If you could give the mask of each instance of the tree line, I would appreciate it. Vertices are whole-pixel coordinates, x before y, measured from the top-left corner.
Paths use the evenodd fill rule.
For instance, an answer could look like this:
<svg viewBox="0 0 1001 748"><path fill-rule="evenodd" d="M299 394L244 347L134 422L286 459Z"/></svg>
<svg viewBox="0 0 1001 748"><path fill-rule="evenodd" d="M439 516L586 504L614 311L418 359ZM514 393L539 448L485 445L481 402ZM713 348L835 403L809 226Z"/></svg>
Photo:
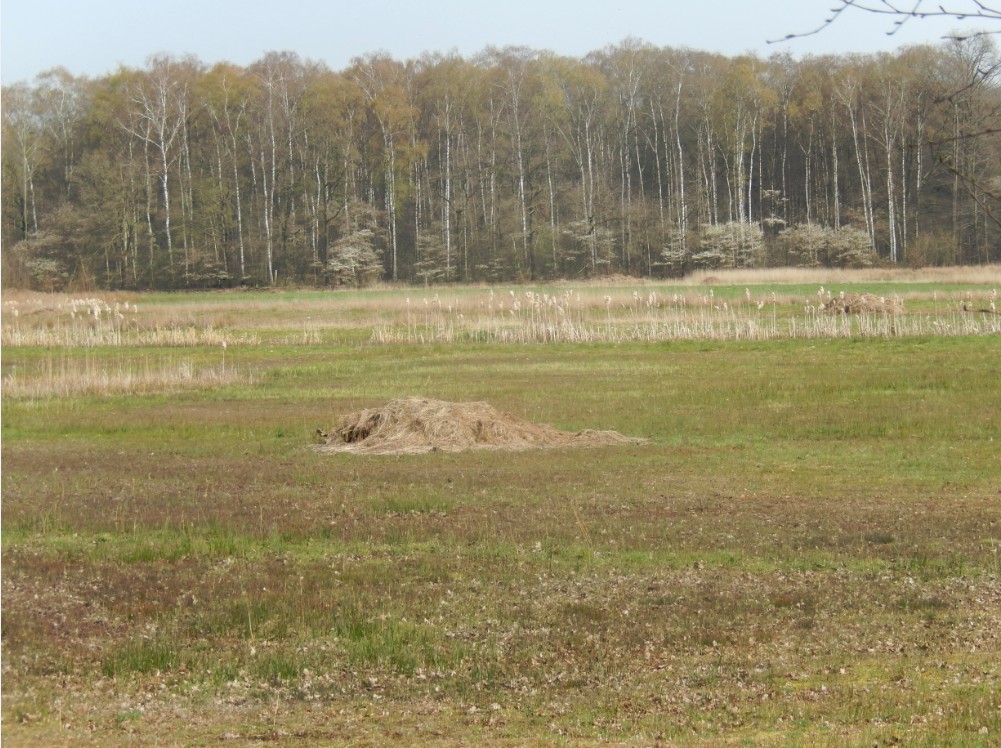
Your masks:
<svg viewBox="0 0 1001 748"><path fill-rule="evenodd" d="M98 79L76 77L61 68L3 89L2 252L3 285L55 290L70 287L156 289L285 284L360 285L379 280L427 283L525 281L620 274L667 277L698 269L776 265L967 264L1001 261L1001 166L999 56L991 36L976 37L875 55L730 57L687 49L654 47L632 39L578 59L524 48L488 49L472 58L434 53L407 62L374 53L337 72L291 53L270 53L247 67L163 55Z"/></svg>

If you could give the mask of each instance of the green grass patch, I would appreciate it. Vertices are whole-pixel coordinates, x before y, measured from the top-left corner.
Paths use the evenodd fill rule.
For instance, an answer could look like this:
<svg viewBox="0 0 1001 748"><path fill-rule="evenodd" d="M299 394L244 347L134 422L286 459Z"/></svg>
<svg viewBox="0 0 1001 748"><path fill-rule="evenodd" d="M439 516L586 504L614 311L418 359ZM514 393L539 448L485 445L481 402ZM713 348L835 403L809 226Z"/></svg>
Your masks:
<svg viewBox="0 0 1001 748"><path fill-rule="evenodd" d="M399 314L402 289L347 295L317 293L164 295L138 301L141 314L257 337L260 343L228 346L225 361L247 377L215 386L4 399L2 415L4 730L23 744L152 742L166 731L193 745L232 736L265 742L286 735L305 742L424 742L850 745L881 743L987 745L1000 731L997 694L1001 685L1001 511L997 471L1001 410L997 336L596 342L573 344L373 344L371 330ZM317 429L330 430L341 415L407 395L488 403L517 417L567 430L610 429L648 441L619 447L390 456L322 455L313 450ZM4 347L4 371L140 366L146 360L219 366L222 348L197 342L176 349ZM930 304L961 289L914 287L906 303ZM741 300L744 285L713 286L715 299ZM484 289L455 289L459 302L480 303ZM703 294L703 287L666 286L657 293ZM628 318L631 289L616 314Z"/></svg>
<svg viewBox="0 0 1001 748"><path fill-rule="evenodd" d="M166 672L180 664L180 655L173 645L165 641L154 640L128 642L118 647L104 658L101 665L101 674L113 678L126 676Z"/></svg>

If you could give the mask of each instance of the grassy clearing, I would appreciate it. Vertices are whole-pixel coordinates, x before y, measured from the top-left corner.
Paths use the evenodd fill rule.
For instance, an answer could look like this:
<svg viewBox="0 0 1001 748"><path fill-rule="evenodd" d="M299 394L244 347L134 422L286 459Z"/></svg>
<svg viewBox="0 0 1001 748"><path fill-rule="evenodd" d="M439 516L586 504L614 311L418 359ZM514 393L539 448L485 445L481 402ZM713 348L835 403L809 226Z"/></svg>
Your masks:
<svg viewBox="0 0 1001 748"><path fill-rule="evenodd" d="M442 744L929 745L990 745L1001 730L1001 498L996 459L1001 436L998 341L995 335L486 345L472 343L375 345L364 342L406 298L394 290L364 312L345 294L338 310L355 309L343 335L318 321L321 344L301 340L303 306L331 304L321 295L241 302L230 295L196 297L215 328L260 342L229 345L225 367L239 377L182 387L151 382L138 393L112 388L18 395L7 387L26 370L94 370L221 366L222 345L55 347L5 345L3 421L3 733L12 745L93 744ZM456 401L483 400L520 417L564 429L605 428L651 439L645 444L594 450L402 456L317 455L309 448L315 429L331 427L336 416L410 393ZM160 313L203 325L189 298L129 298L155 327ZM267 325L254 323L267 303Z"/></svg>

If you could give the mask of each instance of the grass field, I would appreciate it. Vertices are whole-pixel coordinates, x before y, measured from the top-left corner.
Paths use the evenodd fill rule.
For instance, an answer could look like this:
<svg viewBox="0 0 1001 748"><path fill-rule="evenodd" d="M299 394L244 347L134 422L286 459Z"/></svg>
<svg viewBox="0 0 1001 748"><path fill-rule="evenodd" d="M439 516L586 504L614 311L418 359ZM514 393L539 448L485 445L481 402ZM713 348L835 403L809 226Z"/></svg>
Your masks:
<svg viewBox="0 0 1001 748"><path fill-rule="evenodd" d="M997 268L966 276L726 277L709 286L592 286L576 289L381 289L376 291L72 296L4 294L2 447L3 737L5 745L789 745L995 745L1001 731L1001 340L992 306L1001 277ZM321 455L312 450L316 429L335 425L338 415L415 393L453 401L483 400L518 417L568 430L613 429L648 442L614 447L396 456ZM846 319L819 313L819 284L836 297L842 291L901 298L904 312ZM482 332L531 329L563 299L578 342ZM702 336L672 334L702 319Z"/></svg>

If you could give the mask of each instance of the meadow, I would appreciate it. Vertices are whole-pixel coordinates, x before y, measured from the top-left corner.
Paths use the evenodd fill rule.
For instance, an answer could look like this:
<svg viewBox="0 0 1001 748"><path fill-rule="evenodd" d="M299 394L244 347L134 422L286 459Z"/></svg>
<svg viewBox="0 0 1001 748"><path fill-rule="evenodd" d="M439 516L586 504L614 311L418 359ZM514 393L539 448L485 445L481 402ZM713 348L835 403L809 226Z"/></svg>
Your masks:
<svg viewBox="0 0 1001 748"><path fill-rule="evenodd" d="M533 288L464 287L175 294L3 294L2 547L3 741L10 746L251 745L994 745L1001 734L1001 320L996 308L1001 267L927 272L721 274L672 284L613 282ZM612 429L646 442L608 447L402 455L318 454L315 435L349 412L408 395L488 403L526 420L567 430ZM883 302L852 315L824 308L845 293Z"/></svg>

